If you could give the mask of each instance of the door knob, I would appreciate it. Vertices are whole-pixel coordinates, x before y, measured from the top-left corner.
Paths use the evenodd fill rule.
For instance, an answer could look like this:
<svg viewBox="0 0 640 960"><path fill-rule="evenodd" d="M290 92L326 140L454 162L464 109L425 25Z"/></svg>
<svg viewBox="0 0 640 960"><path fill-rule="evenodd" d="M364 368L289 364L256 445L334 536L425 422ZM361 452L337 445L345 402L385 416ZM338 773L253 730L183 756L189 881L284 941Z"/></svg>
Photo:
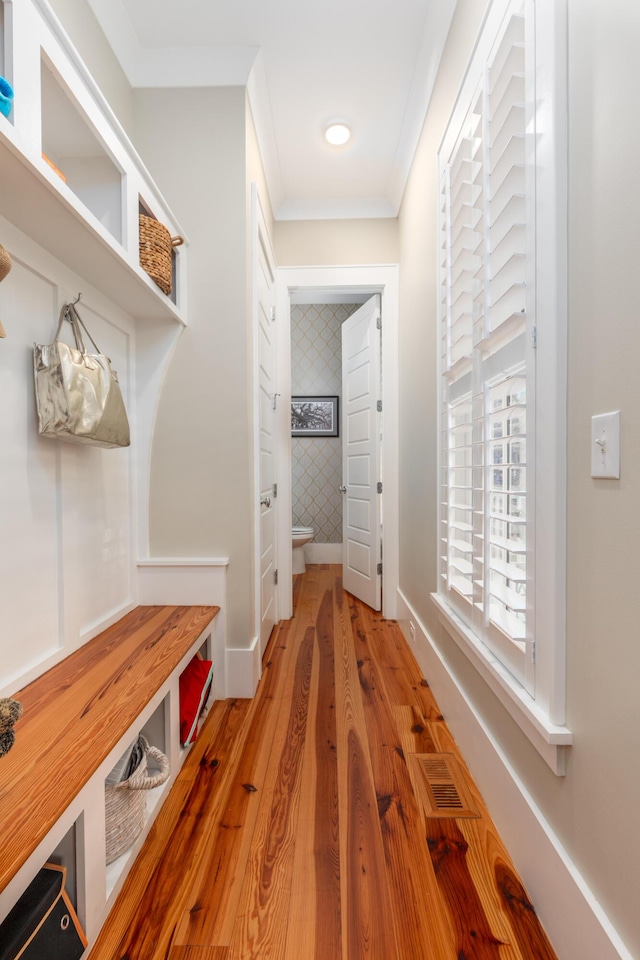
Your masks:
<svg viewBox="0 0 640 960"><path fill-rule="evenodd" d="M266 506L266 507L270 507L271 503L271 499L269 495L267 495L260 498L260 504Z"/></svg>
<svg viewBox="0 0 640 960"><path fill-rule="evenodd" d="M347 488L345 485L342 485L338 488L340 493L345 493L347 492Z"/></svg>

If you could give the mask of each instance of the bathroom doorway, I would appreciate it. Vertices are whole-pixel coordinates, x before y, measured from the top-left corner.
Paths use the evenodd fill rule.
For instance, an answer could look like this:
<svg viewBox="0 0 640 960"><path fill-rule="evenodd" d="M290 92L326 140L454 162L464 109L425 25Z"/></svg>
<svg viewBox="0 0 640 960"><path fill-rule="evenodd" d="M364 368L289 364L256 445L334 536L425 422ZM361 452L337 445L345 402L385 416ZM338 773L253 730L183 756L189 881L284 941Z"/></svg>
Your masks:
<svg viewBox="0 0 640 960"><path fill-rule="evenodd" d="M375 508L384 508L385 526L385 555L382 576L382 610L386 617L395 617L398 578L397 479L397 335L398 267L373 267L283 268L278 271L279 384L282 394L278 422L278 482L281 510L278 534L280 556L279 607L283 619L292 614L291 572L292 520L305 527L313 526L310 513L306 513L315 497L322 505L317 515L324 526L318 543L313 541L305 547L309 562L342 562L342 506L346 491L340 492L346 478L342 461L342 437L333 439L333 448L327 458L328 445L316 458L291 435L291 396L335 396L334 392L319 395L318 389L336 391L341 401L341 360L334 359L341 346L330 330L311 330L308 315L323 315L325 323L339 332L342 325L360 306L378 293L382 320L382 373L380 390L384 400L379 420L385 440L384 458L377 474ZM312 307L298 332L311 358L304 369L298 369L291 334L307 307ZM321 368L327 360L333 367L333 380L311 382L309 375L316 357L325 350L326 355L318 360ZM295 485L305 471L314 478L310 491L301 496ZM379 561L376 557L374 568L377 577Z"/></svg>
<svg viewBox="0 0 640 960"><path fill-rule="evenodd" d="M324 302L318 302L319 296L302 294L292 300L290 311L292 423L291 451L292 517L294 544L306 538L307 544L295 553L293 573L300 572L301 552L309 563L342 563L343 477L342 447L343 435L341 427L343 408L342 383L342 327L349 317L359 309L361 297L330 303L328 294L320 295Z"/></svg>

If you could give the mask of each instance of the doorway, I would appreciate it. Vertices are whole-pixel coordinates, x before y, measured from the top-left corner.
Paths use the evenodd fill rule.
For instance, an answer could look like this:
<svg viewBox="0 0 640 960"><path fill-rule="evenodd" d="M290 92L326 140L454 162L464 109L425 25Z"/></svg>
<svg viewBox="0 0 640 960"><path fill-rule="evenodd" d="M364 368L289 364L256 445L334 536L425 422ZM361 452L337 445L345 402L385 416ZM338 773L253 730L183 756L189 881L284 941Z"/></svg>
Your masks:
<svg viewBox="0 0 640 960"><path fill-rule="evenodd" d="M382 317L383 399L381 415L384 440L384 456L381 467L381 482L380 505L384 504L385 528L385 551L382 587L382 612L386 618L395 618L398 578L397 444L398 440L397 401L397 354L398 266L282 268L278 271L277 294L279 387L281 392L277 423L279 512L277 532L281 574L278 585L278 604L281 618L286 619L292 615L291 532L292 506L292 482L291 477L292 451L290 403L292 391L291 344L291 305L307 302L362 304L379 293Z"/></svg>

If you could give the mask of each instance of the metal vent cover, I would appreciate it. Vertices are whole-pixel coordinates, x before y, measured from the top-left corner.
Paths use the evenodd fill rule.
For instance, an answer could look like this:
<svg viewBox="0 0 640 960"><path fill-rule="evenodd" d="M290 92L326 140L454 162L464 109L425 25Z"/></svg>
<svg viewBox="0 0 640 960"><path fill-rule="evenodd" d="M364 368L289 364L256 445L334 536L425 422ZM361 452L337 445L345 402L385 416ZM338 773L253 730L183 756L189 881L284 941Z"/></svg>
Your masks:
<svg viewBox="0 0 640 960"><path fill-rule="evenodd" d="M465 781L465 776L453 754L446 753L436 754L410 754L409 759L413 767L413 779L418 791L427 817L432 818L479 818L481 815L477 809Z"/></svg>

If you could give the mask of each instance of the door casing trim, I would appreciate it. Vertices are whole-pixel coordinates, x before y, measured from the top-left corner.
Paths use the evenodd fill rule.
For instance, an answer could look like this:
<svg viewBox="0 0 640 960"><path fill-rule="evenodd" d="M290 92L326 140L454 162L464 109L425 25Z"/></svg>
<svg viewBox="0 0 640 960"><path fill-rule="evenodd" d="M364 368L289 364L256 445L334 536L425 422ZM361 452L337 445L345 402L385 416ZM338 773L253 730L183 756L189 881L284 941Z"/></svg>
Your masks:
<svg viewBox="0 0 640 960"><path fill-rule="evenodd" d="M279 560L278 611L281 619L292 617L291 523L292 509L290 414L291 380L291 332L290 309L292 299L310 295L328 298L323 302L348 302L348 297L381 294L382 327L383 456L382 460L384 553L383 561L382 608L384 618L395 619L399 571L398 380L399 265L373 265L288 267L278 268L276 281L277 359L279 397L276 428L278 489L277 551Z"/></svg>
<svg viewBox="0 0 640 960"><path fill-rule="evenodd" d="M258 282L259 260L259 246L263 248L270 272L273 276L275 292L277 297L278 276L275 256L259 192L256 183L251 184L251 271L252 285L251 294L253 355L252 359L253 399L253 501L252 505L253 527L253 634L258 636L258 645L259 657L264 653L260 645L261 626L261 524L259 498L260 484L260 452L259 369L259 297ZM279 552L278 519L278 505L275 503L276 527L274 539L274 569L278 569ZM274 598L275 602L275 623L282 617L278 605L280 592L276 589ZM276 331L276 383L278 376L277 372L279 345ZM278 452L276 439L276 474Z"/></svg>

